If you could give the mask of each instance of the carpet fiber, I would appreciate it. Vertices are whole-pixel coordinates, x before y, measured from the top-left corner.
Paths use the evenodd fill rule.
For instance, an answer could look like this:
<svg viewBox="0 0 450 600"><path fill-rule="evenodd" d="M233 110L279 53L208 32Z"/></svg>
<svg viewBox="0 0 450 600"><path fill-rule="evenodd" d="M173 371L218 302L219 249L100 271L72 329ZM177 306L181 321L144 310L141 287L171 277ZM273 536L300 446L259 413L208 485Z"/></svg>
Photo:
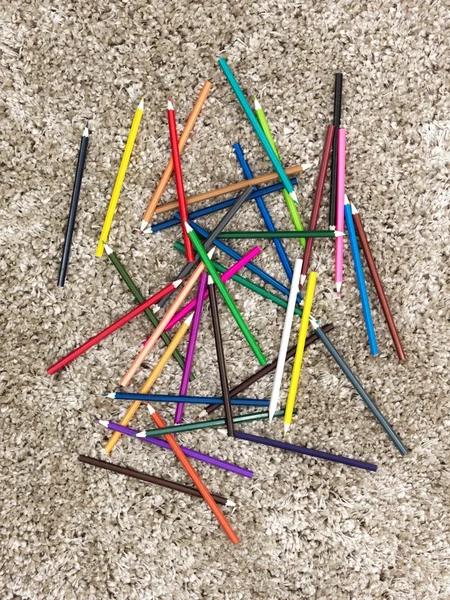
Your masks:
<svg viewBox="0 0 450 600"><path fill-rule="evenodd" d="M450 596L449 449L450 402L448 370L450 90L448 70L449 6L440 1L280 2L145 2L141 0L58 3L15 0L4 2L1 26L2 140L0 261L1 273L1 513L0 600L46 600L261 599L448 600ZM285 164L314 161L314 167L299 177L300 212L308 222L325 130L331 119L334 71L344 72L343 126L348 130L347 194L360 209L408 357L404 365L398 362L371 283L369 289L381 355L370 357L348 244L342 300L337 301L333 288L333 253L331 241L317 240L312 265L319 273L314 310L323 323L333 321L332 339L411 451L402 459L320 343L306 352L293 442L377 463L378 473L369 473L224 438L212 431L184 434L183 443L255 470L253 481L195 463L211 490L234 498L236 510L225 509L242 542L233 548L203 501L79 464L78 453L102 458L107 432L94 423L94 417L118 420L128 404L102 398L101 393L115 389L151 327L142 316L52 378L45 371L50 364L134 306L134 301L107 258L95 259L94 253L131 120L141 96L145 96L145 111L109 241L147 296L176 274L183 262L172 246L180 231L139 238L135 231L170 153L165 108L170 93L182 125L204 80L211 79L214 87L182 158L188 195L242 179L231 144L241 142L255 174L273 170L216 63L225 55L249 98L256 92L272 125ZM277 355L284 311L232 283L229 289L270 361ZM66 288L57 289L56 281L80 135L88 117L91 137ZM183 482L189 482L173 455L131 439L122 440L111 457L114 462ZM209 306L203 316L195 362L197 378L190 388L192 394L220 393ZM220 305L231 386L235 385L259 367L223 303ZM257 264L287 283L271 243L263 242ZM171 360L154 391L178 393L180 368ZM292 227L280 194L266 199L278 228ZM234 228L261 228L261 220L252 201L241 211ZM250 424L242 430L279 437L282 424ZM248 395L271 397L271 375L252 388ZM162 353L159 345L131 389L135 390ZM143 409L132 423L141 428L150 422ZM285 243L292 261L300 252L296 241ZM188 407L185 419L194 418L199 408ZM175 199L172 183L162 201ZM323 209L319 226L327 226L327 208ZM235 242L235 248L250 249L250 242ZM210 228L218 221L212 217L201 222ZM282 387L286 398L290 365ZM165 406L162 413L169 421L172 411Z"/></svg>

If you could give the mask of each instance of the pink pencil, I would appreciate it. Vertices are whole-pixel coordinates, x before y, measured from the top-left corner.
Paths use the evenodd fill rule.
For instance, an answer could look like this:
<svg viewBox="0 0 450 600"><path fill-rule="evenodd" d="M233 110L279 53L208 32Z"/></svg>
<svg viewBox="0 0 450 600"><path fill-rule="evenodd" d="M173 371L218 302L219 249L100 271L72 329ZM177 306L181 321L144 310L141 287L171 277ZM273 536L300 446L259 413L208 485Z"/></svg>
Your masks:
<svg viewBox="0 0 450 600"><path fill-rule="evenodd" d="M261 252L261 248L255 246L252 250L247 253L225 272L221 275L221 279L224 283L230 279L249 262L250 262ZM168 331L179 322L196 307L197 298L194 298L171 319L164 330ZM204 295L205 300L208 296L208 291L206 291Z"/></svg>
<svg viewBox="0 0 450 600"><path fill-rule="evenodd" d="M337 133L338 137L337 173L336 200L336 231L344 232L344 207L345 185L345 163L346 141L346 131L339 128ZM341 288L343 279L343 266L344 244L344 236L336 237L335 248L335 281L337 296L340 297Z"/></svg>

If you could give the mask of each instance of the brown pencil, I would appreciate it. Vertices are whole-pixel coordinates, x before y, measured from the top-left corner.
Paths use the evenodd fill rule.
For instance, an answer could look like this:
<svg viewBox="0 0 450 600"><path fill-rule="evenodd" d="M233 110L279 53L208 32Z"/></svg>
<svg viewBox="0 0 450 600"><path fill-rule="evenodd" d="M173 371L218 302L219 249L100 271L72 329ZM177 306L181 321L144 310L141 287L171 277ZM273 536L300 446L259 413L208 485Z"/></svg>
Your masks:
<svg viewBox="0 0 450 600"><path fill-rule="evenodd" d="M208 287L215 342L222 393L223 403L225 414L227 432L229 436L234 437L234 431L233 416L231 406L228 381L227 372L222 339L221 328L218 308L217 297L215 286L211 276L208 276Z"/></svg>
<svg viewBox="0 0 450 600"><path fill-rule="evenodd" d="M229 391L230 398L234 398L246 390L252 385L268 374L276 369L278 358L266 365ZM200 412L196 419L203 419L208 415L221 406L221 405L210 404ZM307 337L305 343L305 348L319 340L318 336L314 333L313 333ZM286 360L293 358L296 352L296 345L289 349L286 356ZM321 328L323 332L327 333L333 329L333 324L326 324Z"/></svg>
<svg viewBox="0 0 450 600"><path fill-rule="evenodd" d="M89 457L81 455L78 456L78 460L83 463L117 473L143 481L178 491L193 496L201 498L202 496L198 490L189 486L176 482L154 476L132 469ZM217 494L211 494L218 505L219 504L226 506L235 506L235 503L221 495Z"/></svg>
<svg viewBox="0 0 450 600"><path fill-rule="evenodd" d="M279 175L275 172L255 177L251 179L245 180L217 189L186 198L186 203L188 206L197 203L241 190L250 186L254 186L273 181L279 179ZM172 211L178 209L178 202L174 201L158 206L155 211L155 214L160 214ZM288 176L296 175L304 171L310 165L304 165L300 164L286 168L285 171Z"/></svg>
<svg viewBox="0 0 450 600"><path fill-rule="evenodd" d="M399 336L387 298L375 263L359 213L355 206L351 203L352 213L356 231L362 247L368 266L386 321L396 350L399 360L405 360L406 356Z"/></svg>

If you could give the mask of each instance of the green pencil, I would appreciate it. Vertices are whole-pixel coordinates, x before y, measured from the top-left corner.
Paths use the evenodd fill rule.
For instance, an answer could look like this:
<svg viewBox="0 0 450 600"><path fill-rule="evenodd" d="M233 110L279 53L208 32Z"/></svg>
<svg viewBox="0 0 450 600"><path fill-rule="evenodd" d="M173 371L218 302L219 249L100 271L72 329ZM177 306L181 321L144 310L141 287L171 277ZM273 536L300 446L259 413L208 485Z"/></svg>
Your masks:
<svg viewBox="0 0 450 600"><path fill-rule="evenodd" d="M145 299L141 292L134 282L124 266L115 253L107 244L104 244L104 248L109 258L123 280L139 304L143 303ZM159 320L156 316L153 310L149 308L143 312L155 328L159 325ZM181 353L176 349L173 354L173 357L177 362L183 371L184 368L185 360ZM162 332L161 338L166 346L169 346L172 340L166 332ZM195 374L191 372L190 379L192 382L195 378Z"/></svg>
<svg viewBox="0 0 450 600"><path fill-rule="evenodd" d="M226 422L224 418L212 419L214 420L200 421L178 425L174 425L162 428L155 428L141 431L134 436L139 438L161 436L168 434L175 434L190 431L209 428L215 428L224 426ZM233 423L235 424L268 419L269 415L268 411L262 411L233 417ZM281 410L275 413L274 417L280 417L284 415L284 410Z"/></svg>
<svg viewBox="0 0 450 600"><path fill-rule="evenodd" d="M261 105L255 97L254 102L255 114L271 147L280 159L280 156L273 137L266 117ZM296 207L299 204L294 202L289 194L283 188L283 194L293 225L297 231L303 231L304 227ZM304 238L300 238L299 240L302 247L305 248L306 244Z"/></svg>
<svg viewBox="0 0 450 600"><path fill-rule="evenodd" d="M234 92L236 97L250 122L262 145L287 191L295 203L298 203L297 197L293 187L276 153L270 144L261 126L244 94L232 72L225 58L219 58L218 63Z"/></svg>
<svg viewBox="0 0 450 600"><path fill-rule="evenodd" d="M330 230L305 230L301 231L232 231L224 232L218 235L218 239L278 239L301 238L333 238L344 235L343 232L339 232Z"/></svg>
<svg viewBox="0 0 450 600"><path fill-rule="evenodd" d="M207 270L212 278L236 322L261 365L264 366L267 361L258 345L239 311L222 281L197 235L188 222L185 222L185 227L188 234Z"/></svg>

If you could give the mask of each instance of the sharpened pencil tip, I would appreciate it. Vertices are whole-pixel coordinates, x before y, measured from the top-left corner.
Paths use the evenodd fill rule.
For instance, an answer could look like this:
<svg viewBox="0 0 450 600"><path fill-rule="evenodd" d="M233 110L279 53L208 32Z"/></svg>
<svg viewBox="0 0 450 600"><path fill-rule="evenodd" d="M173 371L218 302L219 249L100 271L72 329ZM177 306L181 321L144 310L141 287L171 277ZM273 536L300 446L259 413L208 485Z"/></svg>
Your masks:
<svg viewBox="0 0 450 600"><path fill-rule="evenodd" d="M109 425L109 421L101 420L97 420L95 421L105 427L108 427Z"/></svg>
<svg viewBox="0 0 450 600"><path fill-rule="evenodd" d="M203 410L195 417L195 419L193 420L197 421L203 419L208 415L207 411Z"/></svg>
<svg viewBox="0 0 450 600"><path fill-rule="evenodd" d="M105 243L104 244L104 248L107 254L107 255L111 255L113 252L113 251L110 246Z"/></svg>
<svg viewBox="0 0 450 600"><path fill-rule="evenodd" d="M358 214L359 214L359 212L353 203L351 203L351 207L352 213L353 215Z"/></svg>
<svg viewBox="0 0 450 600"><path fill-rule="evenodd" d="M284 423L284 428L283 435L284 439L288 434L290 426L290 424L286 423Z"/></svg>
<svg viewBox="0 0 450 600"><path fill-rule="evenodd" d="M340 281L336 282L336 292L338 297L340 297L341 293L342 282L338 282Z"/></svg>
<svg viewBox="0 0 450 600"><path fill-rule="evenodd" d="M156 412L154 408L149 404L147 404L147 407L150 414L152 415Z"/></svg>
<svg viewBox="0 0 450 600"><path fill-rule="evenodd" d="M342 231L335 231L335 237L341 237L345 236L345 233Z"/></svg>
<svg viewBox="0 0 450 600"><path fill-rule="evenodd" d="M261 110L262 108L262 107L257 98L255 96L254 98L254 109L257 110Z"/></svg>
<svg viewBox="0 0 450 600"><path fill-rule="evenodd" d="M145 434L145 432L138 432L135 436L135 437L140 438L146 437Z"/></svg>
<svg viewBox="0 0 450 600"><path fill-rule="evenodd" d="M170 98L168 98L167 110L174 110L174 107L172 102Z"/></svg>
<svg viewBox="0 0 450 600"><path fill-rule="evenodd" d="M297 195L295 191L295 190L291 192L290 195L295 204L298 205L298 200Z"/></svg>
<svg viewBox="0 0 450 600"><path fill-rule="evenodd" d="M302 168L302 171L304 171L308 170L314 166L314 163L303 163L305 164L301 164Z"/></svg>
<svg viewBox="0 0 450 600"><path fill-rule="evenodd" d="M184 221L184 225L186 230L186 232L191 233L189 232L193 231L193 229L187 221Z"/></svg>
<svg viewBox="0 0 450 600"><path fill-rule="evenodd" d="M300 285L302 288L305 282L307 277L306 274L301 274L300 279Z"/></svg>
<svg viewBox="0 0 450 600"><path fill-rule="evenodd" d="M184 320L185 325L190 326L194 317L194 313L193 313L188 317Z"/></svg>

